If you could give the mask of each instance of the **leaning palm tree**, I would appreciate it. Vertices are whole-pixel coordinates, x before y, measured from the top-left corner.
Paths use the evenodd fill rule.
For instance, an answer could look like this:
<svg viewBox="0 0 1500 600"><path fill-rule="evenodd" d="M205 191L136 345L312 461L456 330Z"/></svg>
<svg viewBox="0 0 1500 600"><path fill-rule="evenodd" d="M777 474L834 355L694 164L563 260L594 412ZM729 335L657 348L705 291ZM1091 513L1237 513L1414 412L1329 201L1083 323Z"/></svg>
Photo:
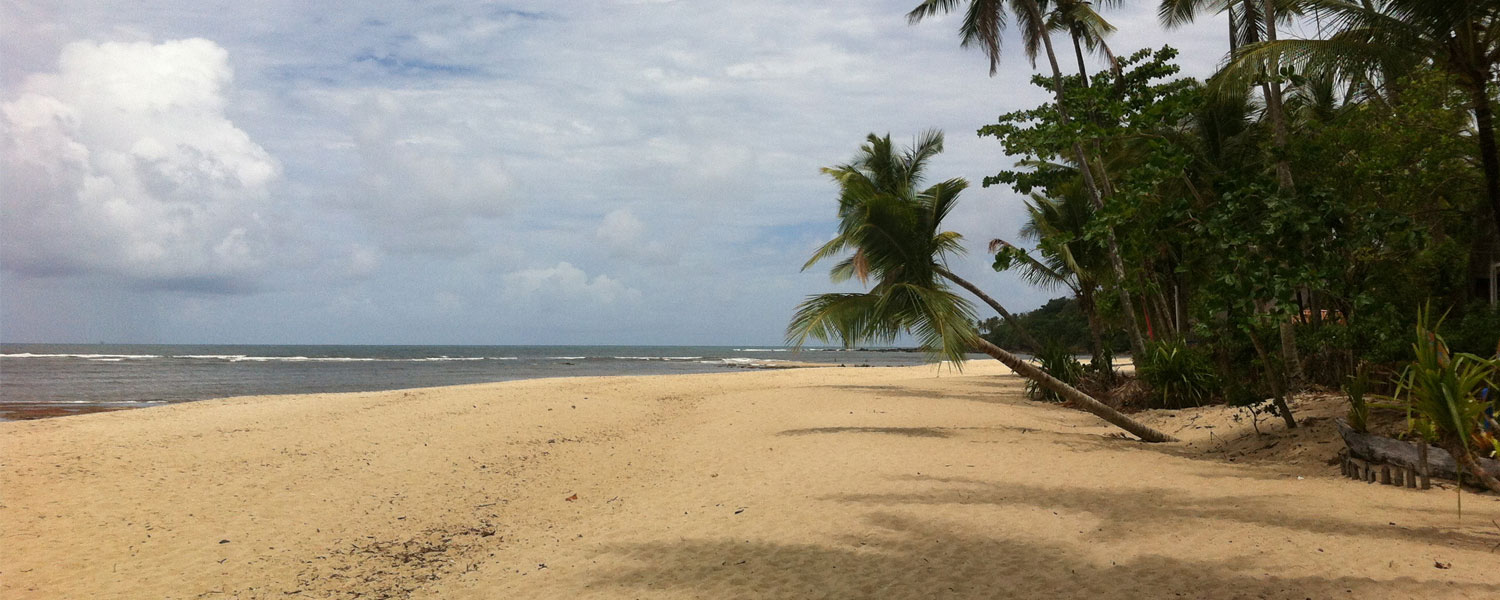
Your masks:
<svg viewBox="0 0 1500 600"><path fill-rule="evenodd" d="M904 153L897 154L888 137L881 138L871 135L861 162L823 170L839 181L868 181L876 186L868 189L855 185L845 187L841 195L840 215L845 217L845 211L865 204L861 197L873 193L884 194L891 197L909 199L916 189L913 182L921 179L928 159L942 150L943 137L940 132L930 131L925 133L913 148ZM856 243L861 231L856 214L842 223L840 234L820 248L804 266L805 270L824 258L852 248L855 253L834 268L833 276L837 283L857 276L862 282L868 282L872 261L879 262L879 251L902 252L906 249ZM935 265L935 274L965 288L992 308L1015 330L1023 343L1032 351L1040 351L1042 346L1004 306L970 282L955 275L940 265ZM872 167L873 161L879 161L879 168Z"/></svg>
<svg viewBox="0 0 1500 600"><path fill-rule="evenodd" d="M960 178L950 179L920 190L926 160L942 150L942 133L929 131L914 148L897 154L889 138L870 135L853 163L823 170L839 183L839 235L816 251L803 269L825 259L851 254L833 266L831 278L838 283L856 278L873 284L868 292L822 294L808 297L797 309L787 330L788 342L799 347L810 338L851 344L866 341L891 343L903 333L911 334L928 350L959 365L973 348L998 360L1017 373L1147 442L1174 441L1171 437L1142 424L1049 375L1037 367L978 336L973 328L974 312L970 304L947 287L945 280L977 290L946 268L947 258L962 253L962 236L941 227L968 182Z"/></svg>
<svg viewBox="0 0 1500 600"><path fill-rule="evenodd" d="M960 26L961 46L979 45L989 58L991 76L997 72L1001 54L1001 38L1010 15L1015 14L1028 55L1034 65L1038 48L1044 50L1051 69L1055 104L1060 123L1066 126L1070 121L1062 75L1046 22L1046 13L1040 0L967 0L968 7ZM1145 344L1135 315L1134 304L1124 283L1127 279L1113 227L1106 227L1107 252L1113 273L1120 284L1116 286L1132 349L1132 360L1145 355ZM950 12L961 4L960 0L925 0L906 15L910 24L938 14ZM1098 185L1092 168L1080 168L1079 172L1088 198L1096 209L1102 209L1110 187ZM1071 145L1077 165L1102 165L1102 161L1091 160L1081 139L1074 139Z"/></svg>

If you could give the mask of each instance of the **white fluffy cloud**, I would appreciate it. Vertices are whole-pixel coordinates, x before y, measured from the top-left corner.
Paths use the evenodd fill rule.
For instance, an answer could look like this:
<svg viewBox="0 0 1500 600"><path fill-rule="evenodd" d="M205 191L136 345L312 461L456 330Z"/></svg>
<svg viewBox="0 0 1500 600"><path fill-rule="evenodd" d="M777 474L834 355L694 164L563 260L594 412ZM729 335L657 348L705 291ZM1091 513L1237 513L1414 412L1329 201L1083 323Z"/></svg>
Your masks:
<svg viewBox="0 0 1500 600"><path fill-rule="evenodd" d="M0 176L4 269L27 275L92 273L120 277L140 286L220 291L248 285L247 278L264 266L270 189L281 173L277 161L225 116L225 92L232 79L226 51L207 39L189 39L158 44L75 42L63 48L56 73L32 74L0 107Z"/></svg>
<svg viewBox="0 0 1500 600"><path fill-rule="evenodd" d="M971 133L1001 113L1037 105L1051 94L1026 82L1033 71L1013 38L998 77L986 78L986 58L957 44L957 14L909 27L910 0L734 3L548 0L442 5L384 0L341 5L277 0L235 3L204 10L199 2L0 2L0 326L8 342L117 339L69 325L95 297L138 296L102 322L137 320L118 340L415 343L774 343L802 296L833 289L821 269L798 273L809 251L834 230L836 186L817 169L849 160L867 133L890 134L903 143L925 128L946 129L948 150L931 166L933 176L979 179L1011 164L997 142ZM974 186L947 223L973 241L1013 237L1025 212L1009 190ZM977 251L952 265L1017 311L1037 305L1050 295L993 272ZM1202 75L1223 55L1223 19L1170 34L1191 74ZM1121 29L1111 43L1118 53L1165 43L1151 6L1129 4L1107 14ZM173 289L247 289L264 293L183 296ZM147 308L161 315L159 323L133 316Z"/></svg>

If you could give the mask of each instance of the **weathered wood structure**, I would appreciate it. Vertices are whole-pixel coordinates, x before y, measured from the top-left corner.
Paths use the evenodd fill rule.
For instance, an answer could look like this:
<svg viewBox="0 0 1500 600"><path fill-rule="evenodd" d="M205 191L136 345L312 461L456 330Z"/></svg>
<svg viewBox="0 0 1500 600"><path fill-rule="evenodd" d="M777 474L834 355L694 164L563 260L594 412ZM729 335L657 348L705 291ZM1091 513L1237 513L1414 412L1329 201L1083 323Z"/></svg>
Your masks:
<svg viewBox="0 0 1500 600"><path fill-rule="evenodd" d="M1336 419L1336 425L1347 447L1340 455L1342 471L1346 476L1369 482L1379 481L1384 484L1428 489L1431 477L1458 479L1458 467L1452 456L1445 450L1420 442L1408 442L1355 431L1342 419ZM1488 473L1500 478L1500 461L1476 457L1476 462Z"/></svg>

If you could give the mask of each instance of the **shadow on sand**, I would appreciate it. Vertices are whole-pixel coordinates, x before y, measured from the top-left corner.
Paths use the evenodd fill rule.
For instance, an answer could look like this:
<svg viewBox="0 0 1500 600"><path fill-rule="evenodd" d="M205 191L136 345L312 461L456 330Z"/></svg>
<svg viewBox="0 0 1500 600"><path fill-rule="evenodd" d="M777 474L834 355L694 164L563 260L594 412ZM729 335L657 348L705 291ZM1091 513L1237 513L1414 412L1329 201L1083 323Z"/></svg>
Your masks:
<svg viewBox="0 0 1500 600"><path fill-rule="evenodd" d="M1090 600L1137 598L1379 598L1482 597L1494 591L1490 586L1444 582L1438 574L1430 581L1401 578L1379 581L1361 577L1298 577L1275 573L1270 565L1259 564L1251 549L1231 560L1189 561L1152 554L1117 563L1055 544L1008 539L1005 531L983 531L878 511L867 516L867 535L822 545L726 540L704 540L611 546L606 551L634 561L637 565L598 572L590 587L619 589L635 593L650 590L688 597L801 599L806 598L884 599L897 598L1086 598Z"/></svg>

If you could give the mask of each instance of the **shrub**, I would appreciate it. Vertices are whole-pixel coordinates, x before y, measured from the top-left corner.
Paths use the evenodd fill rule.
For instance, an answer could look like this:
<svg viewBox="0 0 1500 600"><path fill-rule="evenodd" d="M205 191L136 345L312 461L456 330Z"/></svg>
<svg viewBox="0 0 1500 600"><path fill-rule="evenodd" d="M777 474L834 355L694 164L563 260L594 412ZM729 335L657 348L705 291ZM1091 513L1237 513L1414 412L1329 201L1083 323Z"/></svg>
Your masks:
<svg viewBox="0 0 1500 600"><path fill-rule="evenodd" d="M1083 365L1077 361L1070 349L1060 343L1048 343L1042 351L1035 355L1041 369L1053 377L1071 386L1076 387L1085 374ZM1028 380L1026 384L1026 394L1032 399L1053 402L1061 402L1062 398L1052 391L1042 387L1034 381Z"/></svg>
<svg viewBox="0 0 1500 600"><path fill-rule="evenodd" d="M1395 399L1412 413L1412 429L1450 452L1459 464L1484 479L1472 460L1487 410L1494 405L1483 396L1486 387L1492 388L1500 377L1500 359L1483 358L1472 354L1451 352L1443 337L1436 332L1442 328L1442 320L1431 326L1430 310L1423 310L1419 318L1412 347L1414 359L1399 376ZM1485 485L1500 492L1500 483L1490 479Z"/></svg>
<svg viewBox="0 0 1500 600"><path fill-rule="evenodd" d="M1456 353L1468 353L1481 356L1494 356L1500 349L1500 306L1490 306L1484 303L1477 302L1467 306L1461 316L1454 319L1442 327L1443 333L1452 351Z"/></svg>
<svg viewBox="0 0 1500 600"><path fill-rule="evenodd" d="M1205 354L1189 346L1181 338L1149 342L1144 359L1138 363L1138 377L1152 389L1152 406L1160 408L1181 408L1189 406L1200 406L1210 401L1217 393L1220 387L1211 363Z"/></svg>

